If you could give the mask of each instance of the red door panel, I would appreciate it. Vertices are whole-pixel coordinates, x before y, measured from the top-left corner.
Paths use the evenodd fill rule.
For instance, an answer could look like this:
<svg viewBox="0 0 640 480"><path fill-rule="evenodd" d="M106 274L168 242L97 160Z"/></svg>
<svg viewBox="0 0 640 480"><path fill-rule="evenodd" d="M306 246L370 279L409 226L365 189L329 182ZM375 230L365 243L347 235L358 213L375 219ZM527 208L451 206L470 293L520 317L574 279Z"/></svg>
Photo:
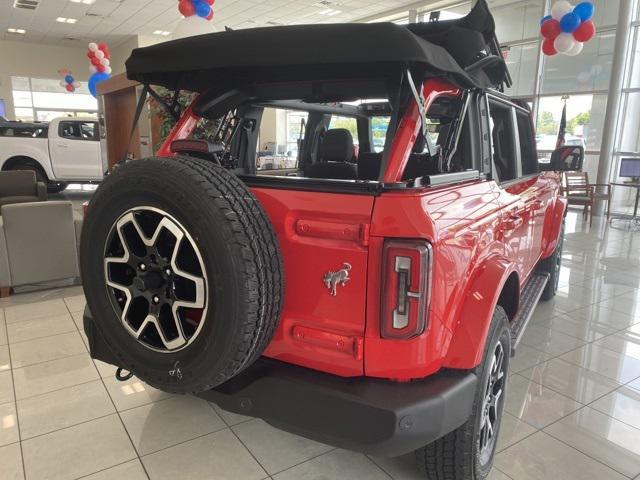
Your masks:
<svg viewBox="0 0 640 480"><path fill-rule="evenodd" d="M362 342L365 326L366 288L369 228L374 200L373 196L258 188L252 188L274 226L284 260L285 286L284 308L279 326L272 342L263 355L279 360L344 376L363 375ZM348 279L344 285L337 283L334 296L323 280L327 272L338 272L344 269L348 272Z"/></svg>

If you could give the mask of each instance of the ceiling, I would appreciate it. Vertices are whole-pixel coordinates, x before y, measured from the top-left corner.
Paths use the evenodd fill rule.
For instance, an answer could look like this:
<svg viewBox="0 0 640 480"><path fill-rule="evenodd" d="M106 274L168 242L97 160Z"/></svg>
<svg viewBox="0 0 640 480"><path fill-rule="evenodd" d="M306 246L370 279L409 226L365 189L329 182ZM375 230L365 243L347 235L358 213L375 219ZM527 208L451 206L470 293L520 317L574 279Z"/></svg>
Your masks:
<svg viewBox="0 0 640 480"><path fill-rule="evenodd" d="M125 41L133 35L153 35L153 31L160 30L173 33L183 19L177 10L178 0L97 0L92 4L75 3L70 0L40 0L35 11L13 7L15 0L1 0L0 5L0 39L22 41L52 45L79 46L91 41L106 41L113 47ZM233 28L243 28L283 24L323 23L348 22L395 9L416 2L409 0L216 0L214 7L215 16L209 24L213 30L221 30L226 26ZM55 20L59 17L78 19L76 24L59 23ZM26 29L26 35L8 33L7 28Z"/></svg>

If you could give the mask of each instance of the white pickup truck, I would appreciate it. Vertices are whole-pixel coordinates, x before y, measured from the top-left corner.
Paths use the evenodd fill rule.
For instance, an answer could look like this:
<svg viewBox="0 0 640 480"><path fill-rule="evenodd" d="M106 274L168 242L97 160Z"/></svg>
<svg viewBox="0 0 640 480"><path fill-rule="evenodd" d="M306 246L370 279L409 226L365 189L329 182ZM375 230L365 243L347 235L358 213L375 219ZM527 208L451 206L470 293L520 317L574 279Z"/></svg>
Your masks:
<svg viewBox="0 0 640 480"><path fill-rule="evenodd" d="M69 183L88 183L102 180L106 169L101 154L98 121L94 118L56 118L49 123L32 123L0 121L0 170L34 170L38 179L47 184L49 192L59 192L65 189Z"/></svg>

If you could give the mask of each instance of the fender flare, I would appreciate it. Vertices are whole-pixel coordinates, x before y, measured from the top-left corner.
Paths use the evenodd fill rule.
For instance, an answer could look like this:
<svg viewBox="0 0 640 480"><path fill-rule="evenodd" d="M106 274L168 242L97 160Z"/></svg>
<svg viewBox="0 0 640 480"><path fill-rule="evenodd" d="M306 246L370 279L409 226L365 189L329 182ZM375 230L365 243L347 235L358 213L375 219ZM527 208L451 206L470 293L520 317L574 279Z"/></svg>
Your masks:
<svg viewBox="0 0 640 480"><path fill-rule="evenodd" d="M545 259L551 256L555 250L558 243L565 215L566 217L568 200L566 198L558 196L556 199L552 212L548 214L545 220L545 225L543 237L543 249L541 258Z"/></svg>
<svg viewBox="0 0 640 480"><path fill-rule="evenodd" d="M493 255L485 260L478 270L480 273L472 280L467 289L467 295L456 327L443 364L443 368L466 369L472 369L481 364L487 336L494 312L501 294L508 280L514 273L517 277L515 265L504 257Z"/></svg>

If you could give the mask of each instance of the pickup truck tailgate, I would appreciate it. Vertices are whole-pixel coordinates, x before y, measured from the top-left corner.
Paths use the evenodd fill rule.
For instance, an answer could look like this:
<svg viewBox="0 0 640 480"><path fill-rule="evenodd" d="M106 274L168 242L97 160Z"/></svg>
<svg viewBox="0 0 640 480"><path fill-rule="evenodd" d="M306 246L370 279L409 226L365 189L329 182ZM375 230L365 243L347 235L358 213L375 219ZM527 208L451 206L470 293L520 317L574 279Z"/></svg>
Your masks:
<svg viewBox="0 0 640 480"><path fill-rule="evenodd" d="M344 376L363 375L363 342L366 308L366 288L369 226L375 197L371 195L288 190L274 188L252 187L252 191L265 209L276 231L284 261L285 283L285 299L280 324L264 356L298 365ZM331 279L342 280L349 276L344 284L338 281L333 296ZM328 286L325 282L325 275L329 279Z"/></svg>

